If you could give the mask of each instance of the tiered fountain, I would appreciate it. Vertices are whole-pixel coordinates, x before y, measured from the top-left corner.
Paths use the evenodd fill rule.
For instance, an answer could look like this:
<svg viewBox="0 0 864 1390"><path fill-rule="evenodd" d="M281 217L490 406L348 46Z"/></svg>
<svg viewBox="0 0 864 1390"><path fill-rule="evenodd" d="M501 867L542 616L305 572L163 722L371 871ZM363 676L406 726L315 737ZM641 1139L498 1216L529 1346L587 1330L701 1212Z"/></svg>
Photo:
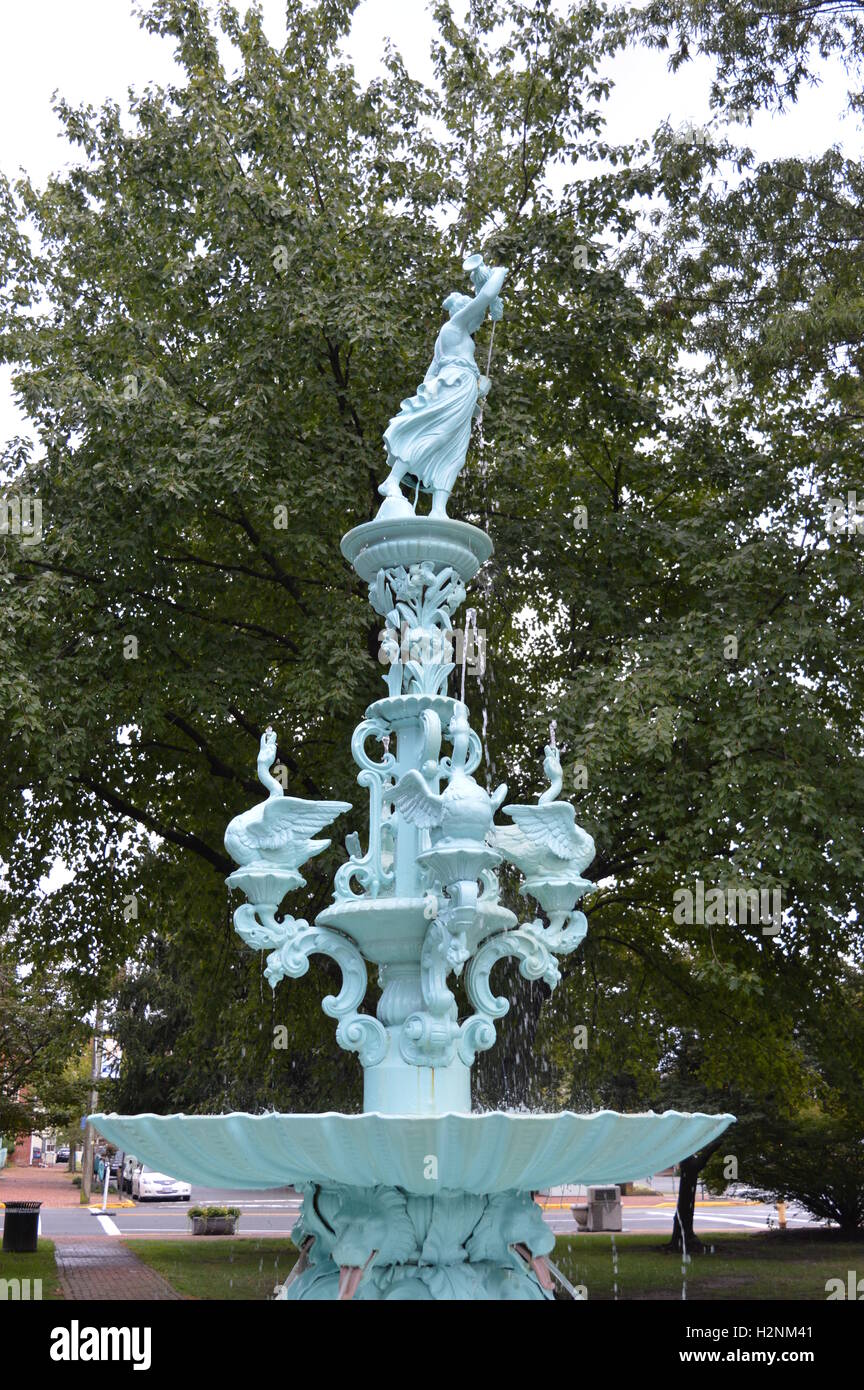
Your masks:
<svg viewBox="0 0 864 1390"><path fill-rule="evenodd" d="M592 838L576 825L573 806L559 799L563 776L553 728L543 767L549 785L533 805L503 804L509 825L493 824L507 787L488 793L474 778L484 754L463 698L446 693L455 668L453 616L466 597L466 587L493 551L485 532L448 516L445 508L490 384L475 366L473 335L487 317L500 318L505 269L489 269L475 255L467 260L475 294L451 294L427 378L390 423L384 437L391 467L378 516L344 536L342 552L369 589L371 606L384 621L387 695L370 705L351 742L359 783L369 794L369 840L364 854L356 832L345 840L349 857L336 873L334 899L311 923L284 913L284 898L305 885L300 866L331 843L314 837L350 805L290 798L271 774L277 738L269 728L261 739L257 771L269 798L230 822L224 842L239 867L226 882L249 900L235 911L235 928L251 948L268 950L265 973L271 985L305 974L314 952L331 957L342 971L341 992L322 1001L341 1047L358 1054L364 1077L364 1111L356 1114L92 1117L101 1133L151 1165L191 1182L257 1188L292 1184L304 1193L303 1213L293 1237L301 1256L279 1296L285 1299L542 1299L554 1296L549 1256L555 1241L532 1194L555 1184L630 1180L658 1171L708 1143L733 1121L731 1115L471 1113L470 1072L477 1053L495 1044L496 1024L510 1005L489 986L492 969L502 958L515 958L525 979L559 983L558 958L579 946L588 924L576 904L593 885L582 876L595 855ZM525 874L521 891L546 914L522 923L500 902L496 870L505 859ZM368 986L367 963L377 966L382 990L375 1016L359 1011ZM448 980L463 973L473 1012L460 1021ZM433 498L429 515L416 514L420 487Z"/></svg>

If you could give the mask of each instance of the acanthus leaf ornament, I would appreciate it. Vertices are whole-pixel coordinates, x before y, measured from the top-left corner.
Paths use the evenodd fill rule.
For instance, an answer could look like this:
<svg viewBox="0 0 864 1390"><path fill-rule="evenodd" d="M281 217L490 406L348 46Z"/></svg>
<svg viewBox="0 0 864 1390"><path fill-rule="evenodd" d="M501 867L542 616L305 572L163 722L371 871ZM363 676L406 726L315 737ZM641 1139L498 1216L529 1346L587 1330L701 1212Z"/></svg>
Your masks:
<svg viewBox="0 0 864 1390"><path fill-rule="evenodd" d="M381 654L391 666L386 678L390 694L413 693L441 694L454 667L455 643L451 617L467 596L464 583L460 575L450 566L438 567L428 560L405 567L379 570L369 586L370 603L388 624L381 636Z"/></svg>

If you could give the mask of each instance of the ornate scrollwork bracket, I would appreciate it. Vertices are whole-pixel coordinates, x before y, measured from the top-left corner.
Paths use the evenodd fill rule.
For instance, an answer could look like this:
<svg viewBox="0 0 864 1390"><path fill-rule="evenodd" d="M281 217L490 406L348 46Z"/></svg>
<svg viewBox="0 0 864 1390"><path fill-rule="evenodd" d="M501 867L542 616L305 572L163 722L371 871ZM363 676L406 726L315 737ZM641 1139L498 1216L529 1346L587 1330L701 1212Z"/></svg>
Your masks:
<svg viewBox="0 0 864 1390"><path fill-rule="evenodd" d="M368 850L365 855L360 853L360 842L356 832L345 838L350 859L337 870L334 879L335 900L340 901L363 896L377 897L382 890L394 883L394 870L384 867L382 859L382 835L385 829L384 812L384 795L396 763L395 756L387 750L379 763L368 756L365 750L366 741L372 736L382 740L389 736L389 728L381 719L363 720L356 729L352 739L352 756L361 770L357 778L358 784L369 789L370 807L370 826ZM355 879L363 891L357 894L351 885Z"/></svg>
<svg viewBox="0 0 864 1390"><path fill-rule="evenodd" d="M491 971L498 962L507 957L518 958L520 975L529 980L542 979L553 989L561 979L557 960L550 952L548 945L534 929L534 923L492 936L481 946L472 959L466 973L467 992L477 1012L464 1021L459 1031L458 1052L461 1059L468 1066L473 1065L477 1052L490 1049L496 1041L495 1020L504 1016L510 1008L510 1000L492 993L490 982Z"/></svg>
<svg viewBox="0 0 864 1390"><path fill-rule="evenodd" d="M447 1066L453 1059L459 1032L456 1001L446 982L448 974L453 967L453 939L440 915L432 920L427 928L421 953L420 980L424 1009L410 1014L404 1022L399 1050L406 1061L418 1066Z"/></svg>
<svg viewBox="0 0 864 1390"><path fill-rule="evenodd" d="M342 986L338 995L328 995L322 1001L322 1009L329 1016L339 1020L336 1035L337 1042L344 1050L357 1052L362 1066L374 1066L383 1060L388 1046L387 1031L376 1018L357 1012L368 987L367 967L357 947L345 937L329 929L313 926L303 919L285 918L280 924L269 910L247 904L236 911L235 927L248 944L258 949L273 947L266 960L265 976L273 989L284 977L299 978L308 972L310 956L324 953L336 962L342 973ZM263 925L255 919L258 915L265 919Z"/></svg>

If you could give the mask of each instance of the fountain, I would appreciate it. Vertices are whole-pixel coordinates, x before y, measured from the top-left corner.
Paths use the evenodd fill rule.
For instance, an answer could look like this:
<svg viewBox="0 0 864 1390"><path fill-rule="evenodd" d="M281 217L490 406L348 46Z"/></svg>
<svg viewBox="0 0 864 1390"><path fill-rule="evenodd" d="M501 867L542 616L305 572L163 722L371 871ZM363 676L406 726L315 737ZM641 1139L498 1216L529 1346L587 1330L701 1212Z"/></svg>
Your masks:
<svg viewBox="0 0 864 1390"><path fill-rule="evenodd" d="M341 551L368 587L371 605L385 624L382 643L387 694L369 706L351 741L358 783L369 796L369 835L365 853L355 831L345 840L348 857L335 874L333 901L310 923L285 912L284 898L304 886L301 867L331 843L316 836L351 806L289 797L271 773L277 738L269 727L259 743L258 774L268 798L230 822L224 842L238 866L226 882L248 899L234 911L235 930L252 949L268 951L265 974L271 985L304 975L315 952L330 957L341 970L342 988L322 1001L340 1047L356 1053L363 1071L363 1113L92 1116L98 1131L151 1165L191 1182L252 1188L292 1185L303 1192L303 1211L293 1235L300 1258L276 1297L287 1300L522 1300L554 1297L549 1255L555 1243L533 1194L554 1184L633 1180L666 1167L710 1142L733 1121L732 1115L471 1112L470 1075L478 1052L492 1047L509 1002L492 991L491 972L505 958L516 959L522 977L558 985L558 958L580 946L588 923L576 904L594 886L582 875L595 856L593 840L575 821L574 807L560 798L564 779L553 724L543 766L548 786L532 804L506 804L506 785L487 792L474 778L484 753L464 699L464 669L460 699L446 693L457 662L453 618L471 581L492 553L492 540L479 528L447 516L447 503L491 383L475 366L473 335L488 315L500 319L506 270L487 268L478 254L467 259L475 293L449 295L431 366L415 395L405 400L384 435L390 467L378 516L345 535ZM520 892L545 913L522 923L500 900L496 871L505 860L525 875ZM372 963L382 988L375 1015L361 1011ZM462 976L472 1012L460 1021L449 979ZM429 514L416 511L420 490L433 496ZM509 824L494 824L501 806Z"/></svg>

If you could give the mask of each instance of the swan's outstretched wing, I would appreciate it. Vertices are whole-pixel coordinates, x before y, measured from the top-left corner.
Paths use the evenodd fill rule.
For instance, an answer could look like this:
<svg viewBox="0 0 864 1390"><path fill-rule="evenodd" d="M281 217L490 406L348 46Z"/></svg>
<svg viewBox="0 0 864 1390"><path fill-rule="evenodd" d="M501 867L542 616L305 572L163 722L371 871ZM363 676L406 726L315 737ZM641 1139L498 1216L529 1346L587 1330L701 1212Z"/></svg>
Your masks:
<svg viewBox="0 0 864 1390"><path fill-rule="evenodd" d="M416 769L412 769L403 776L391 794L393 803L409 822L421 828L429 829L440 825L443 817L442 798L431 791L423 777Z"/></svg>
<svg viewBox="0 0 864 1390"><path fill-rule="evenodd" d="M285 796L268 800L263 809L261 826L266 828L265 833L277 837L274 844L265 847L277 847L292 838L302 840L313 838L317 832L329 824L339 815L351 809L351 803L320 801L308 801L304 799Z"/></svg>
<svg viewBox="0 0 864 1390"><path fill-rule="evenodd" d="M574 862L580 872L592 861L596 853L593 838L575 824L575 810L569 802L550 802L544 805L532 806L512 805L504 808L516 824L536 846L548 849L559 859Z"/></svg>
<svg viewBox="0 0 864 1390"><path fill-rule="evenodd" d="M265 850L281 849L293 842L303 844L339 815L351 808L349 803L307 801L303 799L284 796L272 798L263 804L259 817L253 820L246 820L241 816L231 823L226 834L226 845L230 835L237 844L249 853Z"/></svg>
<svg viewBox="0 0 864 1390"><path fill-rule="evenodd" d="M488 837L491 846L502 853L508 858L523 858L533 850L534 844L516 825L511 826L494 826Z"/></svg>

